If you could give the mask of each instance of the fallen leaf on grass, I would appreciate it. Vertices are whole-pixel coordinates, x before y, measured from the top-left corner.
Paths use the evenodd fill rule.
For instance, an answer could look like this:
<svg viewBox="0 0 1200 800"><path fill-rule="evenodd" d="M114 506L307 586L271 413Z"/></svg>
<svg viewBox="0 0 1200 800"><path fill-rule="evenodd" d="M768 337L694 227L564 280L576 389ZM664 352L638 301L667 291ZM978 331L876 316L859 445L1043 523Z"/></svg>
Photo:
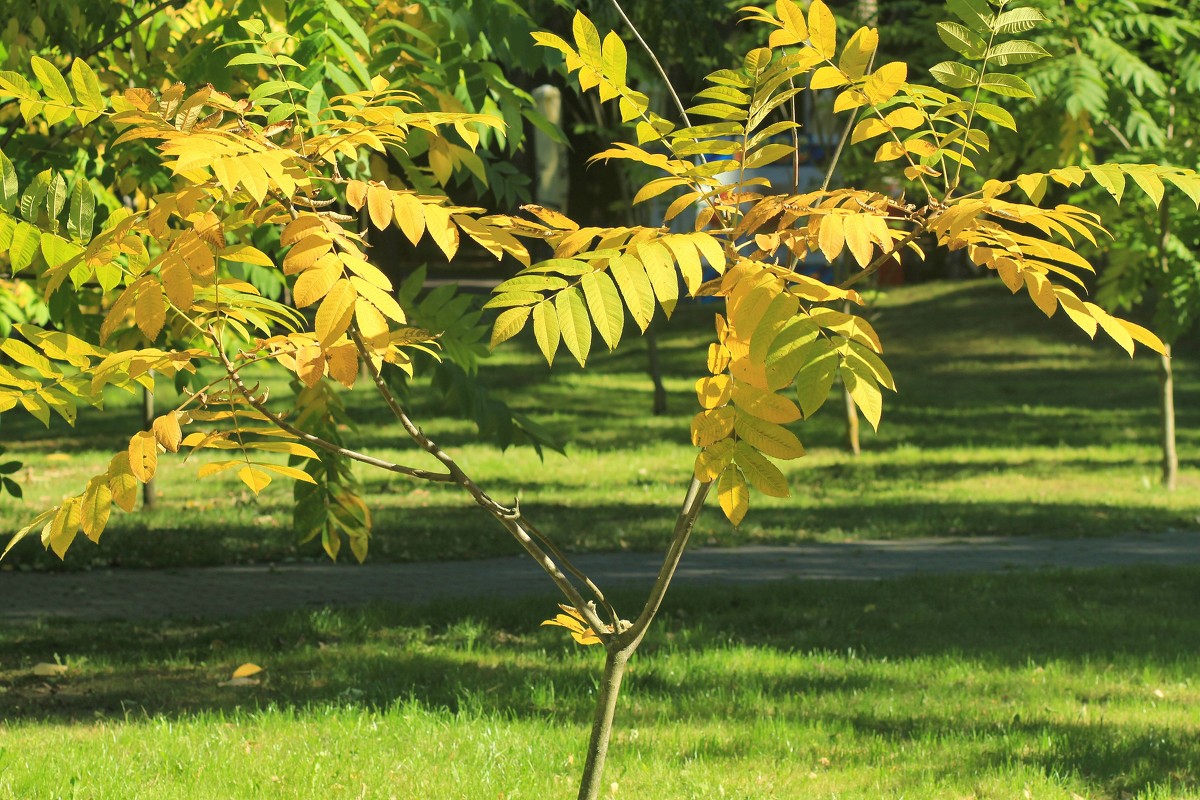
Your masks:
<svg viewBox="0 0 1200 800"><path fill-rule="evenodd" d="M263 667L248 662L238 667L233 673L232 678L236 679L241 678L247 678L265 671Z"/></svg>
<svg viewBox="0 0 1200 800"><path fill-rule="evenodd" d="M253 663L245 663L237 668L233 673L230 680L218 683L222 687L229 687L252 686L260 685L261 680L255 676L265 672L264 668Z"/></svg>
<svg viewBox="0 0 1200 800"><path fill-rule="evenodd" d="M68 667L62 664L48 663L43 662L35 665L32 669L32 674L38 677L55 677L63 675L68 671Z"/></svg>

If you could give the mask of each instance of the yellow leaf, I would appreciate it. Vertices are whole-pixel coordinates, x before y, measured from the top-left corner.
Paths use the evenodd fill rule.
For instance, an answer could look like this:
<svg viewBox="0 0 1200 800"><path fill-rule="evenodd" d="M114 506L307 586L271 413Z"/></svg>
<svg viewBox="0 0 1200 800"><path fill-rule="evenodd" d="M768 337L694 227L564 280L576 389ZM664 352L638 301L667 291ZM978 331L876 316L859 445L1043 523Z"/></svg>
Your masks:
<svg viewBox="0 0 1200 800"><path fill-rule="evenodd" d="M353 276L349 279L360 297L364 298L380 311L383 315L396 322L401 323L406 323L406 316L403 310L393 296L369 281L357 276Z"/></svg>
<svg viewBox="0 0 1200 800"><path fill-rule="evenodd" d="M728 375L718 375L699 379L696 383L696 391L699 402L702 408L711 410L726 404L730 400L732 381Z"/></svg>
<svg viewBox="0 0 1200 800"><path fill-rule="evenodd" d="M320 262L315 266L306 270L298 277L293 290L293 300L297 308L304 308L316 302L326 296L330 290L343 276L343 266L341 260L331 257Z"/></svg>
<svg viewBox="0 0 1200 800"><path fill-rule="evenodd" d="M396 223L408 238L408 241L415 243L421 241L421 235L425 233L425 212L421 205L421 201L406 192L395 192L391 198L392 210L396 219Z"/></svg>
<svg viewBox="0 0 1200 800"><path fill-rule="evenodd" d="M367 184L359 180L352 180L347 183L346 192L347 203L356 210L360 210L367 201L368 189Z"/></svg>
<svg viewBox="0 0 1200 800"><path fill-rule="evenodd" d="M498 316L493 328L489 347L493 348L520 332L529 318L532 309L527 306L508 308Z"/></svg>
<svg viewBox="0 0 1200 800"><path fill-rule="evenodd" d="M138 326L147 339L154 340L161 330L165 321L166 308L161 285L156 281L149 280L141 284L137 296L135 311L135 319Z"/></svg>
<svg viewBox="0 0 1200 800"><path fill-rule="evenodd" d="M847 391L867 421L871 424L873 429L877 430L882 410L882 394L873 377L857 373L843 366L840 372L842 379Z"/></svg>
<svg viewBox="0 0 1200 800"><path fill-rule="evenodd" d="M177 258L168 258L163 264L160 275L168 298L173 305L185 312L191 310L194 299L194 288L191 274L183 261Z"/></svg>
<svg viewBox="0 0 1200 800"><path fill-rule="evenodd" d="M352 342L330 347L326 352L327 366L330 377L348 388L352 387L357 379L359 371L358 350Z"/></svg>
<svg viewBox="0 0 1200 800"><path fill-rule="evenodd" d="M332 247L332 242L323 236L311 235L300 240L293 245L283 261L283 272L287 275L295 274L310 268L331 251Z"/></svg>
<svg viewBox="0 0 1200 800"><path fill-rule="evenodd" d="M810 80L810 89L815 91L823 89L834 88L845 85L850 82L839 68L832 66L824 66L815 71Z"/></svg>
<svg viewBox="0 0 1200 800"><path fill-rule="evenodd" d="M48 527L48 538L47 531L43 531L43 539L60 558L64 558L67 551L80 529L81 517L82 498L77 496L71 498L63 504Z"/></svg>
<svg viewBox="0 0 1200 800"><path fill-rule="evenodd" d="M265 671L264 668L252 663L245 663L238 667L233 673L231 677L235 679L240 678L245 678L250 677Z"/></svg>
<svg viewBox="0 0 1200 800"><path fill-rule="evenodd" d="M154 434L149 431L141 431L132 437L128 446L129 467L131 474L141 482L146 483L152 479L156 470L158 458L158 444Z"/></svg>
<svg viewBox="0 0 1200 800"><path fill-rule="evenodd" d="M34 665L31 670L31 674L37 677L56 677L64 675L68 672L68 667L62 664L42 662Z"/></svg>
<svg viewBox="0 0 1200 800"><path fill-rule="evenodd" d="M247 466L238 471L238 477L257 495L270 484L272 478L268 473L260 469L251 466Z"/></svg>
<svg viewBox="0 0 1200 800"><path fill-rule="evenodd" d="M715 442L702 450L697 456L694 468L694 474L697 480L707 483L717 479L720 474L733 459L735 446L732 438L727 438Z"/></svg>
<svg viewBox="0 0 1200 800"><path fill-rule="evenodd" d="M554 618L543 621L541 626L557 626L567 628L575 641L581 645L590 645L603 643L591 627L586 624L581 613L573 607L560 604L558 605L565 613L556 615Z"/></svg>
<svg viewBox="0 0 1200 800"><path fill-rule="evenodd" d="M876 117L869 117L858 122L855 127L851 139L851 144L856 144L887 133L889 130L888 124Z"/></svg>
<svg viewBox="0 0 1200 800"><path fill-rule="evenodd" d="M787 497L790 492L786 479L777 467L747 443L740 440L735 446L734 461L741 469L743 474L751 485L764 494L777 497Z"/></svg>
<svg viewBox="0 0 1200 800"><path fill-rule="evenodd" d="M366 202L370 218L375 227L381 230L385 229L393 219L393 205L390 190L385 186L372 184L367 191Z"/></svg>
<svg viewBox="0 0 1200 800"><path fill-rule="evenodd" d="M616 286L608 274L601 272L592 272L582 276L580 282L589 311L597 329L611 351L619 342L623 331L624 311Z"/></svg>
<svg viewBox="0 0 1200 800"><path fill-rule="evenodd" d="M360 296L355 302L354 311L354 320L366 342L376 347L386 346L390 338L390 332L387 320L375 306Z"/></svg>
<svg viewBox="0 0 1200 800"><path fill-rule="evenodd" d="M576 287L559 293L555 298L555 304L560 332L564 343L582 367L585 363L591 346L591 325L581 293Z"/></svg>
<svg viewBox="0 0 1200 800"><path fill-rule="evenodd" d="M823 58L832 60L836 51L836 20L826 4L820 0L812 0L809 10L808 27L810 41L813 47Z"/></svg>
<svg viewBox="0 0 1200 800"><path fill-rule="evenodd" d="M113 496L106 480L106 476L93 477L89 482L83 496L81 508L81 525L84 533L92 542L97 542L106 525L110 515Z"/></svg>
<svg viewBox="0 0 1200 800"><path fill-rule="evenodd" d="M759 419L778 424L786 424L801 419L801 413L796 404L786 397L747 384L737 383L732 388L731 397L734 404L741 410Z"/></svg>
<svg viewBox="0 0 1200 800"><path fill-rule="evenodd" d="M792 0L778 0L776 7L776 12L785 30L790 34L793 39L789 44L799 43L809 38L809 31L801 8Z"/></svg>
<svg viewBox="0 0 1200 800"><path fill-rule="evenodd" d="M121 508L127 512L132 512L136 503L138 482L132 471L130 458L128 452L120 452L113 456L108 467L107 476L108 485L114 502Z"/></svg>
<svg viewBox="0 0 1200 800"><path fill-rule="evenodd" d="M258 465L265 470L273 472L298 481L315 485L317 483L315 479L305 471L298 468L280 464L268 463L263 463Z"/></svg>
<svg viewBox="0 0 1200 800"><path fill-rule="evenodd" d="M905 82L907 75L907 64L898 61L884 64L868 78L864 87L864 91L869 101L877 105L891 99Z"/></svg>
<svg viewBox="0 0 1200 800"><path fill-rule="evenodd" d="M284 247L292 245L317 233L325 231L325 225L321 218L313 214L302 213L286 225L280 236L280 246Z"/></svg>
<svg viewBox="0 0 1200 800"><path fill-rule="evenodd" d="M859 80L865 72L878 45L879 37L877 30L865 27L858 29L844 47L839 62L839 67L852 80Z"/></svg>
<svg viewBox="0 0 1200 800"><path fill-rule="evenodd" d="M1137 342L1160 354L1165 354L1166 348L1164 344L1155 334L1143 327L1134 323L1121 319L1117 318L1116 322L1129 332L1132 338Z"/></svg>
<svg viewBox="0 0 1200 800"><path fill-rule="evenodd" d="M442 207L430 204L423 206L424 210L426 228L430 236L446 256L447 260L452 260L458 249L459 243L459 235L458 228L454 225L448 212Z"/></svg>
<svg viewBox="0 0 1200 800"><path fill-rule="evenodd" d="M845 244L860 267L865 267L870 263L873 252L873 243L868 228L866 217L861 214L852 214L844 218L843 228Z"/></svg>
<svg viewBox="0 0 1200 800"><path fill-rule="evenodd" d="M796 436L780 425L759 419L744 412L739 407L735 419L735 431L739 437L766 455L787 460L799 458L805 454L805 450Z"/></svg>
<svg viewBox="0 0 1200 800"><path fill-rule="evenodd" d="M841 253L844 243L844 229L843 224L844 216L839 214L826 214L821 218L818 239L819 248L828 261L833 262Z"/></svg>
<svg viewBox="0 0 1200 800"><path fill-rule="evenodd" d="M749 505L749 493L747 484L740 470L735 466L731 464L721 473L718 485L718 496L722 509L726 516L734 526L738 526L747 513Z"/></svg>
<svg viewBox="0 0 1200 800"><path fill-rule="evenodd" d="M182 434L177 411L172 411L155 419L152 424L152 432L157 442L168 452L177 452L182 439Z"/></svg>
<svg viewBox="0 0 1200 800"><path fill-rule="evenodd" d="M706 447L728 436L734 431L735 410L727 405L719 408L702 411L694 416L691 425L691 436L693 445L700 447Z"/></svg>
<svg viewBox="0 0 1200 800"><path fill-rule="evenodd" d="M900 129L910 129L922 126L925 122L925 116L922 112L915 108L910 106L904 106L888 113L885 118L887 125Z"/></svg>
<svg viewBox="0 0 1200 800"><path fill-rule="evenodd" d="M349 280L342 279L336 282L325 297L318 309L315 320L315 332L322 346L332 345L348 328L353 316L357 295L353 286Z"/></svg>
<svg viewBox="0 0 1200 800"><path fill-rule="evenodd" d="M724 345L717 343L711 343L709 347L707 362L708 369L713 374L719 374L726 371L729 367L731 356L729 351Z"/></svg>
<svg viewBox="0 0 1200 800"><path fill-rule="evenodd" d="M308 386L313 386L320 381L324 374L326 361L324 352L320 346L310 345L297 349L295 356L295 371L298 377Z"/></svg>

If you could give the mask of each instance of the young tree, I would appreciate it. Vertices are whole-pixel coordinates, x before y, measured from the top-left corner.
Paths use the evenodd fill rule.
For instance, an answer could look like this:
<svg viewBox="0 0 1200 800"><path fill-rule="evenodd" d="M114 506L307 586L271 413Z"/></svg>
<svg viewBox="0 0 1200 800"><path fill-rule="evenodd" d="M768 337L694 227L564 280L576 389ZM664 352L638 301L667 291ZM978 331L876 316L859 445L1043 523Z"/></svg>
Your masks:
<svg viewBox="0 0 1200 800"><path fill-rule="evenodd" d="M1035 131L1016 152L1025 163L1079 164L1091 172L1100 186L1120 202L1129 175L1154 201L1138 201L1114 219L1110 259L1099 277L1098 296L1107 304L1123 308L1146 307L1167 345L1160 359L1162 483L1169 491L1176 487L1178 472L1171 346L1200 320L1200 263L1195 254L1200 242L1200 230L1193 210L1172 201L1152 179L1105 162L1150 162L1183 166L1194 163L1195 129L1200 117L1200 25L1196 2L1113 2L1103 0L1088 4L1085 26L1070 5L1039 3L1048 20L1037 29L1037 41L1061 57L1040 63L1026 75L1040 100L1021 109L1022 128Z"/></svg>
<svg viewBox="0 0 1200 800"><path fill-rule="evenodd" d="M542 32L536 42L561 55L584 89L615 105L639 143L619 142L595 158L633 160L659 171L635 199L669 196L668 219L697 202L704 206L692 232L645 226L580 227L563 214L530 205L521 216L455 204L441 189L458 168L473 170L475 147L502 130L498 116L459 109L436 87L407 88L414 77L398 67L315 103L292 37L276 21L240 20L248 45L228 65L263 68L253 101L208 87L129 88L106 96L86 61L71 62L68 80L43 59L32 60L39 87L16 73L0 73L0 93L17 98L27 122L51 127L74 121L116 133L113 152L135 149L158 161L145 207L109 209L99 231L80 176L58 172L21 190L12 164L0 160L0 251L46 297L64 293L100 323L56 331L22 323L0 349L22 367L0 366L0 411L21 406L47 423L52 409L71 422L78 403L98 404L106 386L133 387L209 365L218 371L132 439L81 491L40 514L11 538L9 548L33 533L62 557L80 532L100 538L113 505L131 509L137 485L155 475L163 452L217 450L199 477L231 469L256 494L280 476L297 481L298 511L335 556L344 536L359 559L366 554L369 511L353 491L348 462L459 487L543 568L568 602L553 620L583 645L599 644L607 653L579 797L598 797L622 676L657 613L710 490L735 526L748 512L751 490L782 497L790 490L774 459L798 459L805 451L789 425L817 412L839 375L868 423L879 424L883 389L894 389L879 337L865 320L840 308L861 299L853 286L929 233L943 247L962 250L1049 315L1061 310L1090 336L1101 329L1131 354L1136 343L1163 350L1153 333L1112 316L1065 284L1092 268L1071 246L1104 232L1097 215L1073 205L1037 206L1048 184L1079 185L1089 174L1074 166L1004 181L975 179L972 158L990 145L977 120L1012 120L987 94L1018 95L1023 82L997 68L1044 56L1039 46L1009 36L1028 27L1029 10L952 0L957 22L941 23L942 38L971 64L944 61L933 75L965 96L910 82L901 61L873 65L878 33L864 26L839 47L835 20L821 0L804 11L791 0L778 0L774 13L752 6L742 12L766 40L735 67L713 71L678 125L649 110L647 96L628 85L626 45L616 33L601 34L582 13L574 18L571 41ZM411 418L392 381L454 343L454 330L439 336L411 322L416 308L369 257L368 237L392 227L454 259L464 236L523 267L494 291L493 346L529 327L549 363L562 346L583 366L597 336L612 349L624 336L626 315L643 331L660 310L669 317L682 294L720 298L713 341L696 358L703 365L690 435L699 452L659 575L631 621L532 521L520 504L500 502ZM794 146L773 139L797 127L783 110L804 90L837 89L834 111L863 117L852 128L852 144L880 139L874 158L899 167L910 189L904 203L867 188L823 188L800 194L763 195L745 170L791 156ZM349 449L337 438L338 392L367 382L415 445L406 464ZM858 268L838 286L790 270L792 260L818 250L831 260L846 252ZM244 370L265 361L285 368L306 388L282 403L246 380ZM256 265L286 281L294 306L272 298L231 271L230 264ZM1142 185L1165 180L1195 194L1200 177L1184 169L1122 165ZM717 178L730 167L711 159L724 155L738 165L739 179ZM386 174L374 153L404 166ZM552 256L534 261L530 241ZM1029 204L1012 197L1018 187L1036 200Z"/></svg>

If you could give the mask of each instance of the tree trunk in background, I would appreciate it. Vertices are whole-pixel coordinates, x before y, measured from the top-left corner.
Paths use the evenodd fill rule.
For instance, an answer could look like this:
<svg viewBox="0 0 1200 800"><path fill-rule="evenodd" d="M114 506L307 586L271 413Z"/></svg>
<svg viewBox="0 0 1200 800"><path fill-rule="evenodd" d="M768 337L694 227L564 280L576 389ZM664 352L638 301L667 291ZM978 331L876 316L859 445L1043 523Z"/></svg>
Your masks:
<svg viewBox="0 0 1200 800"><path fill-rule="evenodd" d="M645 333L648 359L648 370L654 387L652 411L655 416L665 415L668 410L666 390L663 383L661 366L659 356L656 325L652 322Z"/></svg>
<svg viewBox="0 0 1200 800"><path fill-rule="evenodd" d="M856 403L843 382L841 383L846 412L846 427L847 445L852 455L858 457L861 453L859 420ZM848 269L848 261L843 255L837 261L835 268L835 283L840 283L846 280ZM843 302L843 312L852 313L852 306L849 300Z"/></svg>
<svg viewBox="0 0 1200 800"><path fill-rule="evenodd" d="M1177 483L1178 461L1176 446L1173 370L1171 359L1171 348L1168 344L1160 360L1160 398L1162 414L1161 440L1162 444L1162 484L1167 491L1174 491ZM1164 197L1159 206L1160 235L1159 250L1160 267L1165 272L1169 271L1168 247L1170 236L1170 221L1168 200Z"/></svg>
<svg viewBox="0 0 1200 800"><path fill-rule="evenodd" d="M1162 426L1162 482L1165 489L1173 492L1177 486L1178 460L1176 448L1175 413L1173 387L1173 369L1171 359L1171 349L1168 344L1165 354L1160 357L1160 369L1159 373L1161 394Z"/></svg>

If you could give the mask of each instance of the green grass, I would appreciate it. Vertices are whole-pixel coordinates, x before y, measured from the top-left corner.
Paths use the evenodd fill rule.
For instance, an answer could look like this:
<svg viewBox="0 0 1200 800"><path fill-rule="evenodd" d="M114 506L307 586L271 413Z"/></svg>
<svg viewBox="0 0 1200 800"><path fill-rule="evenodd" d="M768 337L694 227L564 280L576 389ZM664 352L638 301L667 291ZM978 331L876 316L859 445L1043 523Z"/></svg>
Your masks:
<svg viewBox="0 0 1200 800"><path fill-rule="evenodd" d="M1180 611L1200 606L1200 569L1140 569L1096 572L910 579L876 583L820 583L675 592L627 677L608 774L616 798L842 798L1049 798L1102 800L1200 798L1200 617ZM86 624L55 622L0 629L0 798L434 798L573 797L601 655L535 623L553 608L546 600L410 608L302 612L215 623ZM269 668L263 685L236 688L217 685L246 660ZM57 657L70 667L61 678L34 678L31 666Z"/></svg>
<svg viewBox="0 0 1200 800"><path fill-rule="evenodd" d="M1046 320L1025 298L1014 298L993 282L929 284L893 290L879 300L877 322L901 393L887 397L880 433L865 432L862 458L847 456L838 399L798 429L810 456L784 466L794 490L788 500L754 497L750 517L735 532L713 511L700 519L698 542L712 544L986 535L1100 536L1200 526L1200 378L1194 342L1180 344L1176 361L1182 479L1173 496L1157 488L1157 357L1145 352L1131 362L1111 341L1091 342L1062 319ZM546 371L527 336L500 351L482 373L486 384L570 442L569 458L550 452L543 463L529 450L498 451L472 443L472 426L444 416L431 397L417 396L413 415L501 499L520 494L523 508L566 547L578 549L659 549L664 543L695 457L686 432L696 402L692 389L711 330L712 305L682 309L661 335L672 415L653 417L643 342L633 337L616 354L598 353L582 372L562 352L553 370ZM81 541L69 557L67 568L113 563L166 566L319 557L317 544L298 545L290 526L290 491L282 480L256 500L229 472L197 484L194 465L172 458L160 472L158 510L115 517L99 548ZM376 523L372 552L376 560L415 560L512 554L518 550L506 534L450 487L418 484L367 469L362 471ZM26 502L1 501L0 525L9 530L69 492L77 492L139 425L133 399L115 400L113 414L81 416L78 435L58 425L48 434L24 415L5 414L5 445L25 462ZM413 465L428 465L367 391L348 395L360 447ZM10 555L6 565L53 568L57 561L30 542ZM278 377L274 394L287 391Z"/></svg>

